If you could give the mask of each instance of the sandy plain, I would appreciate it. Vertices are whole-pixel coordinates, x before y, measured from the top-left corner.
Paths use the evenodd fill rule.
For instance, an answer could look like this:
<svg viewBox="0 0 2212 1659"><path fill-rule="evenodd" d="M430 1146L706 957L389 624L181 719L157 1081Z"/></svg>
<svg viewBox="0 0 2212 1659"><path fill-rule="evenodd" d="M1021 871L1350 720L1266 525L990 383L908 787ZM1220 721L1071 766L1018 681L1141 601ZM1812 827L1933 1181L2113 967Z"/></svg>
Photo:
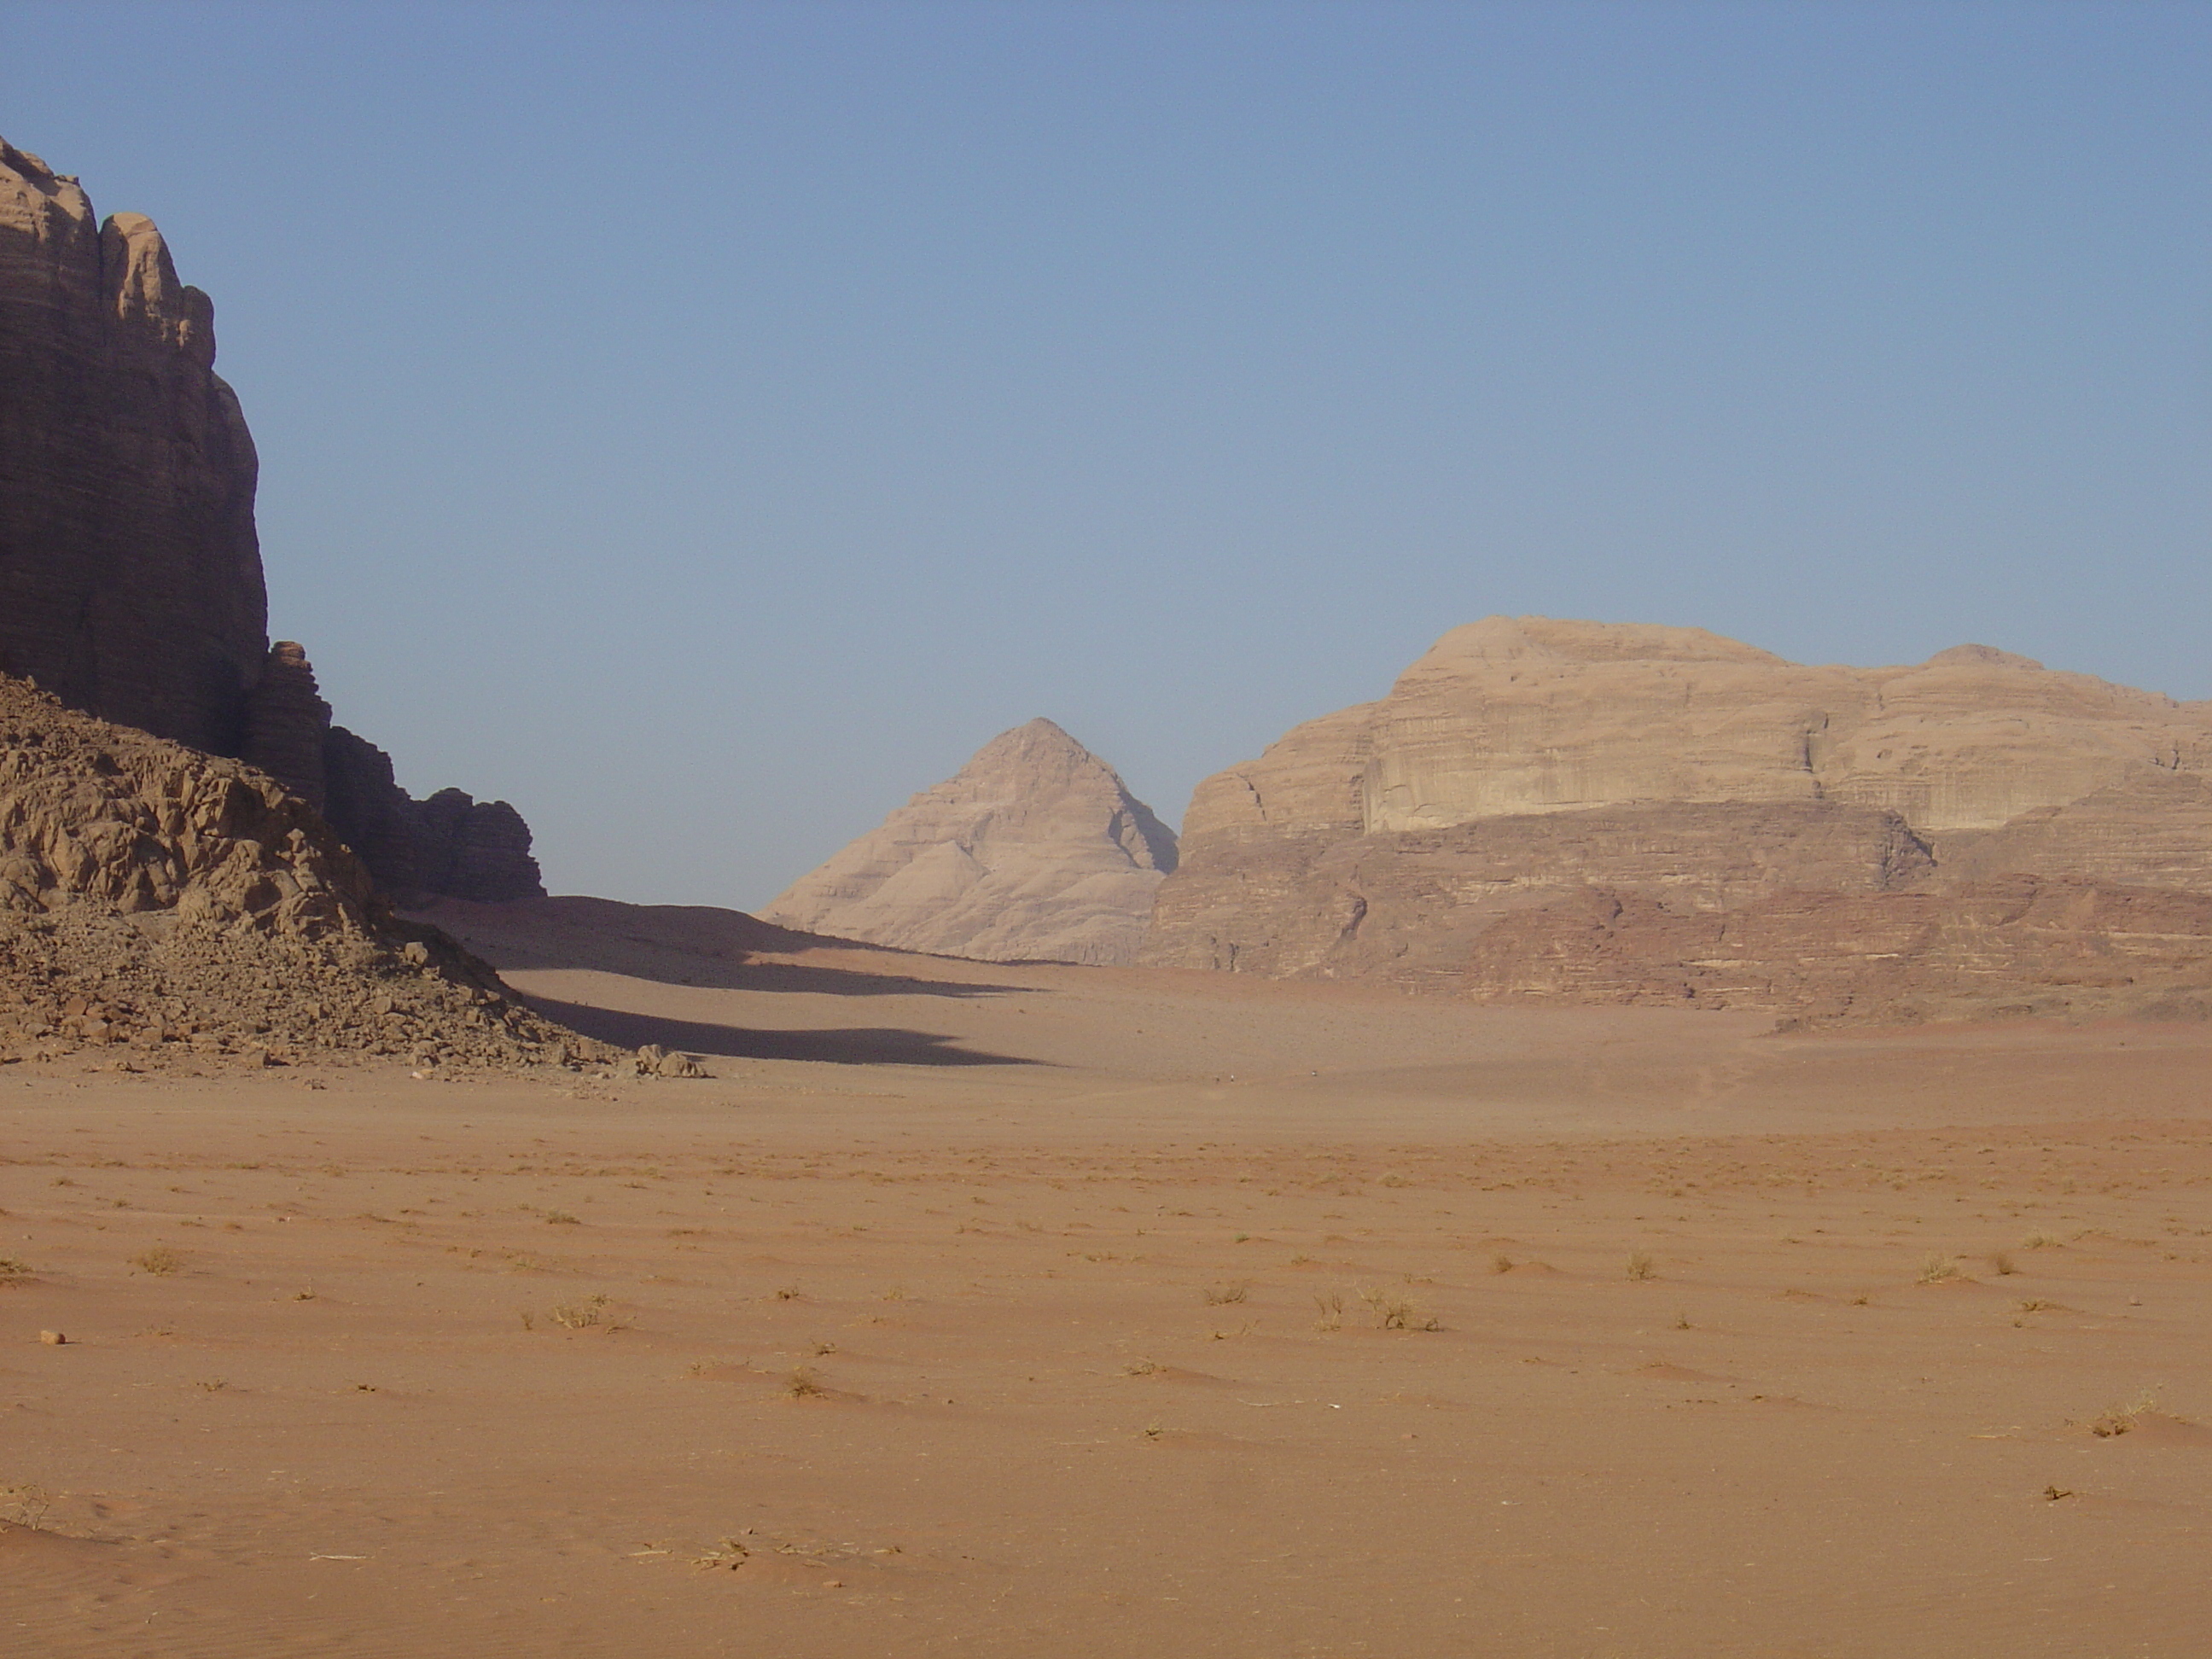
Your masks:
<svg viewBox="0 0 2212 1659"><path fill-rule="evenodd" d="M15 1064L0 1071L0 1653L121 1656L2190 1656L2212 1649L2212 1036L2194 1026L2015 1027L1776 1036L1764 1017L1626 1010L1532 1012L1167 971L988 967L850 949L762 956L727 917L562 902L440 913L532 995L595 1031L714 1053L708 1081L465 1077L311 1066L195 1077Z"/></svg>

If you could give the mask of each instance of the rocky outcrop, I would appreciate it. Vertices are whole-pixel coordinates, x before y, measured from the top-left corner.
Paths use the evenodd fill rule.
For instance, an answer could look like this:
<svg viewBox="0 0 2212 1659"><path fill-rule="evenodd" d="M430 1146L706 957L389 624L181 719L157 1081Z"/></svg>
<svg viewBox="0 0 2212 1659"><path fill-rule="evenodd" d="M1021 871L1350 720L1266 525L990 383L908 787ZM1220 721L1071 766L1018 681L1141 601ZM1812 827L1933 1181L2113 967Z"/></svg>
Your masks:
<svg viewBox="0 0 2212 1659"><path fill-rule="evenodd" d="M348 1053L467 1065L610 1059L611 1053L550 1024L514 1001L492 972L436 931L398 921L359 862L308 805L253 768L72 711L17 680L0 678L0 1050L49 1056L85 1047L116 1048L146 1061L195 1052L274 1059Z"/></svg>
<svg viewBox="0 0 2212 1659"><path fill-rule="evenodd" d="M1786 1010L1802 1023L1979 1018L2003 1016L2212 1018L2212 894L2014 875L1947 890L1855 895L1785 892L1726 911L1680 911L1650 896L1594 886L1553 903L1505 916L1473 941L1456 976L1460 989L1476 995L1534 1003L1630 1003Z"/></svg>
<svg viewBox="0 0 2212 1659"><path fill-rule="evenodd" d="M1851 930L1926 910L1931 896L2013 876L2212 892L2212 711L1973 645L1898 668L1807 667L1698 629L1493 617L1449 632L1383 698L1297 727L1267 753L1201 783L1185 822L1182 867L1163 886L1140 959L1161 964L1455 988L1481 994L1667 1000L1693 997L1778 1007L1814 994L1814 973L1648 971L1673 945L1726 958L1759 926L1846 975L1871 969ZM2039 924L2002 934L2002 973L2033 979L2038 951L2063 976L2057 933ZM1580 964L1538 982L1514 968L1516 951ZM1905 993L1852 999L1826 985L1824 1006L1899 1006ZM1578 933L1589 904L1619 901L1625 921ZM1912 945L1930 975L1911 995L1927 1001L1950 958ZM1609 981L1603 964L1617 957L1643 964ZM1724 915L1736 932L1705 938Z"/></svg>
<svg viewBox="0 0 2212 1659"><path fill-rule="evenodd" d="M295 641L278 641L271 647L260 677L246 700L245 732L240 757L273 776L292 793L320 811L327 805L326 770L324 753L331 727L331 708L320 696L313 671L302 647Z"/></svg>
<svg viewBox="0 0 2212 1659"><path fill-rule="evenodd" d="M1157 887L1176 864L1176 837L1104 763L1051 721L1039 719L994 738L951 779L913 798L879 827L801 879L759 914L764 921L788 928L899 948L994 961L1044 960L1112 964L1133 959Z"/></svg>
<svg viewBox="0 0 2212 1659"><path fill-rule="evenodd" d="M532 853L532 834L517 810L505 801L478 802L464 791L447 787L418 804L420 883L427 893L483 902L504 902L544 896L539 868Z"/></svg>
<svg viewBox="0 0 2212 1659"><path fill-rule="evenodd" d="M388 754L342 726L329 727L320 752L330 823L362 858L380 890L405 903L440 896L494 902L544 896L539 867L532 854L532 835L519 811L505 801L479 802L463 791L449 788L417 801L397 783Z"/></svg>
<svg viewBox="0 0 2212 1659"><path fill-rule="evenodd" d="M1553 902L1594 884L1656 895L1684 911L1720 911L1788 890L1879 893L1915 885L1935 869L1928 848L1894 812L1817 801L1765 805L1675 803L1480 819L1445 828L1364 836L1285 829L1218 831L1194 848L1186 872L1162 886L1151 923L1146 957L1156 963L1295 977L1386 981L1411 987L1451 988L1462 980L1470 945L1505 914Z"/></svg>
<svg viewBox="0 0 2212 1659"><path fill-rule="evenodd" d="M257 459L234 394L214 372L213 308L205 294L180 283L161 235L148 218L121 213L100 224L79 183L0 140L0 672L30 677L70 704L217 753L238 752L243 698L259 677L266 653L265 599L253 518Z"/></svg>
<svg viewBox="0 0 2212 1659"><path fill-rule="evenodd" d="M542 892L526 825L513 807L448 791L417 803L396 787L382 752L335 727L301 646L266 640L266 599L254 523L256 455L235 396L216 374L212 306L204 293L180 283L159 230L143 216L121 213L100 224L79 183L0 140L0 672L27 677L70 706L262 769L331 818L391 893L515 897Z"/></svg>

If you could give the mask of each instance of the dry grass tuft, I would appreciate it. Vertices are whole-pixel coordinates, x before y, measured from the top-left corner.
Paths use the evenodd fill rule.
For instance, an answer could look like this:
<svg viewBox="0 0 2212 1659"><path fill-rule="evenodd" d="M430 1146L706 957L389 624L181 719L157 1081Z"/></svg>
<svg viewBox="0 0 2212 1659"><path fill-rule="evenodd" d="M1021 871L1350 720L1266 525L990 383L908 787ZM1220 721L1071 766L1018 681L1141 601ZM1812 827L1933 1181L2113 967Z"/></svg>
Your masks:
<svg viewBox="0 0 2212 1659"><path fill-rule="evenodd" d="M2009 1276L2017 1273L2017 1266L2007 1252L2000 1251L1990 1256L1990 1264L1994 1273L1999 1276Z"/></svg>
<svg viewBox="0 0 2212 1659"><path fill-rule="evenodd" d="M1377 1288L1362 1288L1358 1295L1375 1316L1379 1329L1431 1332L1442 1329L1440 1320L1424 1312L1413 1300L1401 1292Z"/></svg>
<svg viewBox="0 0 2212 1659"><path fill-rule="evenodd" d="M1206 1305L1221 1305L1243 1303L1248 1298L1249 1285L1242 1282L1206 1287L1202 1291Z"/></svg>
<svg viewBox="0 0 2212 1659"><path fill-rule="evenodd" d="M578 1304L557 1305L550 1310L549 1316L556 1323L568 1329L587 1328L602 1324L603 1311L610 1298L603 1295L593 1295Z"/></svg>
<svg viewBox="0 0 2212 1659"><path fill-rule="evenodd" d="M817 1374L809 1367L802 1365L793 1370L787 1378L784 1391L787 1396L795 1400L818 1397L826 1392Z"/></svg>
<svg viewBox="0 0 2212 1659"><path fill-rule="evenodd" d="M547 1211L543 1217L544 1221L550 1224L580 1224L580 1218L575 1215L562 1211Z"/></svg>
<svg viewBox="0 0 2212 1659"><path fill-rule="evenodd" d="M1626 1278L1634 1282L1648 1281L1657 1278L1654 1258L1647 1251L1638 1249L1631 1253L1626 1262Z"/></svg>
<svg viewBox="0 0 2212 1659"><path fill-rule="evenodd" d="M2039 1233L2031 1235L2023 1241L2022 1247L2028 1249L2036 1249L2050 1248L2063 1248L2063 1241L2048 1234Z"/></svg>
<svg viewBox="0 0 2212 1659"><path fill-rule="evenodd" d="M692 1565L698 1570L712 1570L724 1568L733 1571L743 1566L750 1557L750 1550L740 1540L726 1536L720 1540L718 1547L692 1559Z"/></svg>
<svg viewBox="0 0 2212 1659"><path fill-rule="evenodd" d="M169 1276L178 1272L183 1265L181 1255L165 1245L155 1245L131 1259L131 1265L151 1276Z"/></svg>
<svg viewBox="0 0 2212 1659"><path fill-rule="evenodd" d="M2156 1410L2159 1402L2154 1391L2147 1389L2141 1392L2127 1405L2111 1407L2087 1424L2092 1434L2101 1438L2117 1437L2131 1431L2139 1418Z"/></svg>
<svg viewBox="0 0 2212 1659"><path fill-rule="evenodd" d="M1333 1332L1341 1328L1344 1309L1344 1297L1340 1291L1316 1293L1314 1298L1320 1315L1316 1328L1320 1331Z"/></svg>
<svg viewBox="0 0 2212 1659"><path fill-rule="evenodd" d="M15 1257L0 1257L0 1286L20 1283L28 1277L32 1271L28 1264Z"/></svg>
<svg viewBox="0 0 2212 1659"><path fill-rule="evenodd" d="M1931 1254L1923 1260L1917 1275L1917 1282L1923 1285L1942 1283L1961 1277L1961 1267L1957 1258L1939 1254Z"/></svg>

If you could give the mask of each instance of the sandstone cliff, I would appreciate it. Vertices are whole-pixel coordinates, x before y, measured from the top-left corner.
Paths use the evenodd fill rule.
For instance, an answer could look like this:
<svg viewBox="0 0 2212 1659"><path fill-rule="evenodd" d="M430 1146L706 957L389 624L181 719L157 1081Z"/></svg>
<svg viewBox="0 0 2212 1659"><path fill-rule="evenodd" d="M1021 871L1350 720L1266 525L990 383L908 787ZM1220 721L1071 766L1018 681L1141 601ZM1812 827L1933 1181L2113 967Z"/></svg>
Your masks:
<svg viewBox="0 0 2212 1659"><path fill-rule="evenodd" d="M137 1062L195 1054L280 1058L350 1052L468 1066L610 1058L611 1052L551 1025L511 1000L495 975L435 931L400 922L373 887L365 869L309 806L252 768L70 710L19 681L0 678L0 1053L51 1055L86 1047L121 1048Z"/></svg>
<svg viewBox="0 0 2212 1659"><path fill-rule="evenodd" d="M0 672L32 677L70 703L214 752L237 752L243 699L264 666L265 597L252 516L257 459L234 395L214 371L213 309L204 293L180 283L158 230L144 217L124 213L99 223L79 183L0 140Z"/></svg>
<svg viewBox="0 0 2212 1659"><path fill-rule="evenodd" d="M1880 895L1934 894L2002 877L2045 877L2212 894L2212 709L2073 674L1981 646L1959 647L1911 668L1806 667L1703 630L1495 617L1447 633L1382 699L1299 726L1265 753L1200 784L1185 823L1182 867L1163 886L1140 957L1151 963L1458 988L1480 994L1723 1001L1784 1007L1815 996L1831 1009L1925 1003L1945 980L1924 927L1908 952L1926 972L1852 1002L1836 976L1871 971L1851 930L1910 915L1935 928L1929 902L1870 903ZM1834 973L1655 971L1668 950L1737 951L1756 919L1787 916L1790 948L1841 964ZM2063 975L2057 932L2017 927L1990 947L2015 981L2034 981L2039 953ZM1583 925L1594 891L1626 917L1594 933ZM1720 915L1738 916L1724 947L1698 931ZM1515 950L1554 961L1555 969L1521 971Z"/></svg>
<svg viewBox="0 0 2212 1659"><path fill-rule="evenodd" d="M253 515L258 462L236 397L216 373L212 304L201 290L181 284L158 229L143 216L120 213L100 223L79 182L0 139L0 672L29 678L72 707L259 767L331 818L389 892L504 899L542 894L526 826L514 808L448 790L416 802L398 788L380 751L332 726L302 647L266 639L266 599Z"/></svg>
<svg viewBox="0 0 2212 1659"><path fill-rule="evenodd" d="M879 827L796 883L759 914L764 921L796 930L906 949L995 961L1043 960L1114 964L1133 959L1157 886L1176 866L1176 838L1109 767L1051 721L1039 719L993 738L954 777L915 797Z"/></svg>

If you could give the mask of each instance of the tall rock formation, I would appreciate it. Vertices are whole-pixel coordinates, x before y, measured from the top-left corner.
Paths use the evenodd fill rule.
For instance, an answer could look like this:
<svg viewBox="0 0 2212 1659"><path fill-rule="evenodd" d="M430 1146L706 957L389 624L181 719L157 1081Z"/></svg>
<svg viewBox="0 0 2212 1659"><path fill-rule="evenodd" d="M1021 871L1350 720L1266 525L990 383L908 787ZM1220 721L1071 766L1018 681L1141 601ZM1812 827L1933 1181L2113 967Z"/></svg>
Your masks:
<svg viewBox="0 0 2212 1659"><path fill-rule="evenodd" d="M387 892L504 898L542 894L526 826L512 807L447 791L419 803L398 788L381 752L333 726L302 647L266 639L266 598L253 514L258 461L236 396L216 373L212 302L181 283L154 222L131 213L98 222L79 182L0 139L0 672L29 678L72 707L266 770L354 842Z"/></svg>
<svg viewBox="0 0 2212 1659"><path fill-rule="evenodd" d="M1741 955L1753 918L1790 950L1850 957L1850 930L1912 915L1922 939L1968 935L1933 918L1968 884L2036 876L2212 895L2212 705L2181 703L1979 646L1959 647L1910 668L1804 666L1703 630L1498 617L1453 629L1402 676L1387 697L1300 726L1260 757L1204 781L1185 820L1183 867L1162 888L1140 957L1152 963L1456 988L1486 994L1791 1004L1817 979L1824 1008L1849 1006L1848 973L1655 971L1668 951ZM2018 981L2061 933L2038 921L1990 945ZM1932 969L1862 1000L1929 995L1944 977ZM1683 919L1741 913L1732 931ZM1574 970L1521 971L1545 954ZM2076 915L2046 895L2034 915Z"/></svg>
<svg viewBox="0 0 2212 1659"><path fill-rule="evenodd" d="M79 183L0 140L0 672L33 678L68 702L216 753L235 753L242 739L242 700L260 675L266 653L265 599L253 518L257 458L235 396L216 374L212 305L201 290L181 284L157 229L144 216L121 213L100 224Z"/></svg>
<svg viewBox="0 0 2212 1659"><path fill-rule="evenodd" d="M793 929L906 949L995 961L1050 960L1112 965L1133 960L1157 887L1176 866L1176 838L1106 765L1052 721L1040 718L993 738L953 777L915 796L880 826L794 884L760 914L763 920Z"/></svg>

